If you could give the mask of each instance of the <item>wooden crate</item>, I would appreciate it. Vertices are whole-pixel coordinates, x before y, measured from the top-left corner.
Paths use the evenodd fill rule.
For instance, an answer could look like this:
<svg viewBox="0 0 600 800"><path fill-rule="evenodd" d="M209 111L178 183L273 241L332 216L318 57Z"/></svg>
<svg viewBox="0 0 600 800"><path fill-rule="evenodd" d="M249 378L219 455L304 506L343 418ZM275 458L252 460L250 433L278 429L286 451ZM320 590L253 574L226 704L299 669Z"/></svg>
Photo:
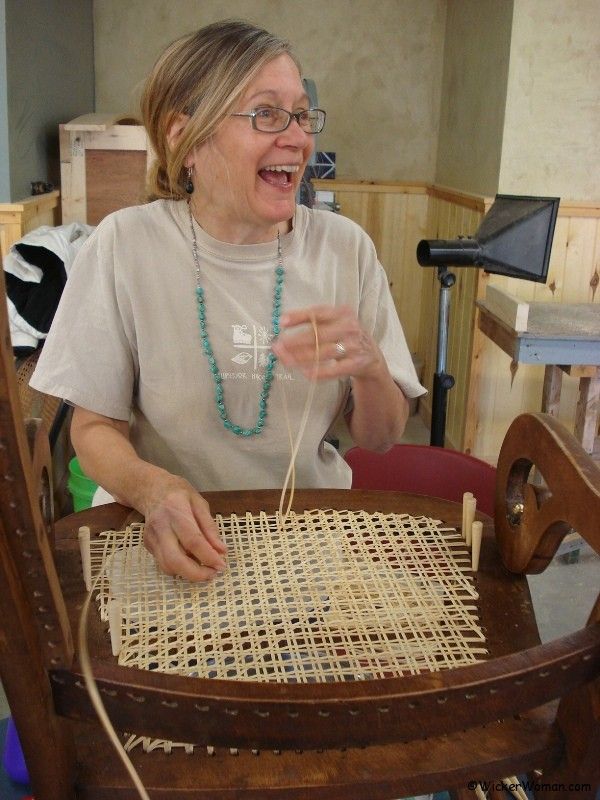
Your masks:
<svg viewBox="0 0 600 800"><path fill-rule="evenodd" d="M144 202L146 175L152 155L144 128L138 121L130 116L115 114L88 114L60 126L61 187L63 223L80 222L95 225L109 213L124 207Z"/></svg>

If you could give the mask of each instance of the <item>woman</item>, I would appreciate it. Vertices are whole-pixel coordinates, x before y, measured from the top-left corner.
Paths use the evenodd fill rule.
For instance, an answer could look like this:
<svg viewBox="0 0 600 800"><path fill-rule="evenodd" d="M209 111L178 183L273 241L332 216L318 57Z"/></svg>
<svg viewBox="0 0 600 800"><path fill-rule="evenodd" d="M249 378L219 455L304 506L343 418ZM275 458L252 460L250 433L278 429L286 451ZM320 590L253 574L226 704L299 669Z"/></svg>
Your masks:
<svg viewBox="0 0 600 800"><path fill-rule="evenodd" d="M290 45L253 25L231 21L211 25L174 43L160 58L147 81L142 102L144 122L157 158L150 185L155 202L119 211L103 220L81 251L71 275L33 380L34 388L63 397L74 405L71 437L84 471L120 502L139 510L145 517L145 543L165 572L203 581L226 568L226 551L201 490L281 487L291 454L286 416L297 429L310 377L317 377L317 389L296 462L297 487L349 487L349 468L324 438L339 414L344 413L352 439L362 447L383 451L401 438L408 412L407 398L422 394L381 266L370 240L358 226L339 215L295 206L295 194L326 114L310 107Z"/></svg>

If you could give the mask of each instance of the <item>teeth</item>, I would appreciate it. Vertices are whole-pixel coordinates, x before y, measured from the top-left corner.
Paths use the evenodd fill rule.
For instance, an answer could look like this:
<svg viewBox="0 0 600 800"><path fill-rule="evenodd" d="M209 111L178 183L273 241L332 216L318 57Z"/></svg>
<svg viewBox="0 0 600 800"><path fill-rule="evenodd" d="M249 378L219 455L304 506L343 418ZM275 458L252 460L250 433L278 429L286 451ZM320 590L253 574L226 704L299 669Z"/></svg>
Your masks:
<svg viewBox="0 0 600 800"><path fill-rule="evenodd" d="M299 165L273 165L262 168L267 171L284 172L289 172L294 173L299 170Z"/></svg>

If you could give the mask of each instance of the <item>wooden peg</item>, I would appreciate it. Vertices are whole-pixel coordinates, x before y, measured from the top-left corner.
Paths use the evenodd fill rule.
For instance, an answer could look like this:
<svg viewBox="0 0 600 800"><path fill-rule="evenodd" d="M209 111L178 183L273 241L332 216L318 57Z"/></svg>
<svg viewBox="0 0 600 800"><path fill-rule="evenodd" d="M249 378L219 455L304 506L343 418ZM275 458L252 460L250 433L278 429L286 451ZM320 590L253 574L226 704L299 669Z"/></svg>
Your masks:
<svg viewBox="0 0 600 800"><path fill-rule="evenodd" d="M461 531L462 537L466 542L467 538L467 510L468 502L473 498L473 494L470 492L465 492L463 495L462 522L462 529Z"/></svg>
<svg viewBox="0 0 600 800"><path fill-rule="evenodd" d="M91 553L90 552L90 541L91 535L89 527L85 526L80 526L78 533L78 537L80 549L80 555L82 564L82 568L86 591L90 592L92 588Z"/></svg>
<svg viewBox="0 0 600 800"><path fill-rule="evenodd" d="M472 494L471 497L467 499L465 504L466 508L465 515L465 537L467 546L471 546L471 530L475 518L476 506L476 499Z"/></svg>
<svg viewBox="0 0 600 800"><path fill-rule="evenodd" d="M528 800L527 794L522 787L520 782L517 776L509 776L501 780L503 785L517 800Z"/></svg>
<svg viewBox="0 0 600 800"><path fill-rule="evenodd" d="M121 601L111 597L108 601L108 610L109 628L111 641L112 653L115 657L119 655L122 645L121 629L122 609Z"/></svg>
<svg viewBox="0 0 600 800"><path fill-rule="evenodd" d="M481 521L473 521L471 528L471 552L472 568L475 573L478 569L482 536L483 524Z"/></svg>

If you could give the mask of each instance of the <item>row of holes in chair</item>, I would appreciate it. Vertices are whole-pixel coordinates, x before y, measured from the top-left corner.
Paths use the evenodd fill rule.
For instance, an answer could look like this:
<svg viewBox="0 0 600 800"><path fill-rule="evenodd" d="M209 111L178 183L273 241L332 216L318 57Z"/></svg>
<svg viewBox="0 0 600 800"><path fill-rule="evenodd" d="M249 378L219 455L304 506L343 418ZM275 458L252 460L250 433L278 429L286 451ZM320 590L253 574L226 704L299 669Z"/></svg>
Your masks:
<svg viewBox="0 0 600 800"><path fill-rule="evenodd" d="M126 692L124 696L136 703L146 703L146 697ZM481 699L481 692L467 692L463 695L465 700L472 701ZM531 675L528 679L546 678L551 675L552 670L541 670L535 675ZM272 713L266 710L252 709L253 714L262 718L268 718ZM168 708L177 709L180 704L176 701L162 700L161 705ZM423 701L414 702L409 700L407 707L411 710L416 710L425 705ZM117 690L100 688L101 693L113 698L119 696ZM202 713L208 713L212 710L210 705L202 705L194 704L194 708ZM239 710L225 708L222 712L230 716L235 716L239 715ZM318 709L316 714L321 717L331 717L331 711ZM390 706L379 706L376 711L381 714L387 714L390 710ZM287 715L291 718L297 718L301 715L299 711L286 711ZM361 714L360 710L351 708L347 710L350 716L357 716ZM526 683L526 679L515 679L512 684L520 687ZM448 701L448 696L443 696L436 699L437 704L442 705ZM53 674L53 681L62 685L66 684L66 680L64 680ZM86 685L77 679L74 684L77 688L86 690ZM499 690L491 686L486 692L491 695L497 694ZM572 663L560 665L560 671L566 671L571 667ZM585 662L592 658L592 654L584 654L581 660Z"/></svg>
<svg viewBox="0 0 600 800"><path fill-rule="evenodd" d="M39 570L34 566L27 571L27 577L34 579L39 578ZM28 559L38 556L37 561L39 561L39 554L23 549L22 554L23 558ZM30 533L20 528L15 528L15 535L22 539ZM50 609L42 605L38 605L37 612L43 615L51 613ZM44 597L42 592L35 590L32 595L37 602L43 601ZM59 642L47 640L46 645L52 650L59 646ZM43 628L48 632L55 630L55 624L43 623ZM61 665L64 659L58 658L51 658L50 663L55 666ZM10 501L9 506L14 509L17 505L14 501Z"/></svg>

